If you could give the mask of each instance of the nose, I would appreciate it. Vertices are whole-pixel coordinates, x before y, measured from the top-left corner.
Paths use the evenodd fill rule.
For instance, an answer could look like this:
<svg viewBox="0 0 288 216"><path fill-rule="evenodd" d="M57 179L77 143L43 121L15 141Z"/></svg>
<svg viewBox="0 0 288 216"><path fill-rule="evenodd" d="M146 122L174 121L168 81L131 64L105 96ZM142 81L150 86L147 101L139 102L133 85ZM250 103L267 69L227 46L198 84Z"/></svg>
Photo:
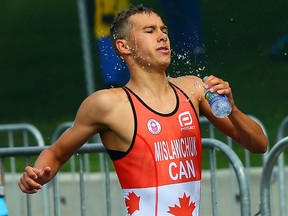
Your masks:
<svg viewBox="0 0 288 216"><path fill-rule="evenodd" d="M168 39L168 35L164 33L161 31L158 39L159 42L164 41L165 43Z"/></svg>

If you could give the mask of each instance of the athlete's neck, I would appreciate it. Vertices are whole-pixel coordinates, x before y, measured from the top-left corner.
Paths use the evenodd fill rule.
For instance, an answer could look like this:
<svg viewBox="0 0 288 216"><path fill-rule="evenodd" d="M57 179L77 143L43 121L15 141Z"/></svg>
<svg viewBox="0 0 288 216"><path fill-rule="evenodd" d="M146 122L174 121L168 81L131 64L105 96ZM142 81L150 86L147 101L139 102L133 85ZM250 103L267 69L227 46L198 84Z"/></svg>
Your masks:
<svg viewBox="0 0 288 216"><path fill-rule="evenodd" d="M148 93L156 96L160 96L166 93L171 88L165 73L163 74L158 73L154 74L139 74L135 76L132 75L130 81L125 85L129 88L139 95L139 96L143 94L147 95Z"/></svg>

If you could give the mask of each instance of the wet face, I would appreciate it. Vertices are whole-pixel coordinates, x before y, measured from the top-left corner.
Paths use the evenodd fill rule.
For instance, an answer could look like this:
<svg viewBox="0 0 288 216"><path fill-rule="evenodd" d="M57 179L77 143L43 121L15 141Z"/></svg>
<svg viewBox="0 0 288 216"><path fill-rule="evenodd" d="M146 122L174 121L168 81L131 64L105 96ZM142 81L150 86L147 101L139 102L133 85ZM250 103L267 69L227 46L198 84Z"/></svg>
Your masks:
<svg viewBox="0 0 288 216"><path fill-rule="evenodd" d="M168 36L168 30L159 16L153 13L149 14L144 13L142 14L137 14L130 17L130 20L133 25L131 32L130 37L127 43L131 51L131 56L136 63L143 67L160 67L166 69L170 63L171 57L170 46L170 42Z"/></svg>

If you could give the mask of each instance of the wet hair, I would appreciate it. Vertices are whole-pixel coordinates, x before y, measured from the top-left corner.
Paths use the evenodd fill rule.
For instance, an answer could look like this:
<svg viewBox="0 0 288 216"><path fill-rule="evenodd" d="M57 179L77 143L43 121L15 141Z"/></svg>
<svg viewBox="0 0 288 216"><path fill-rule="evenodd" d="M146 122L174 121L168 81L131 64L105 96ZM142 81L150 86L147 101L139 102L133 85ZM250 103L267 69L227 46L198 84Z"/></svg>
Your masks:
<svg viewBox="0 0 288 216"><path fill-rule="evenodd" d="M155 14L159 16L152 8L149 8L145 7L141 4L136 6L130 5L128 9L122 10L114 19L111 25L110 32L111 41L114 49L118 55L119 57L119 53L118 50L116 46L116 40L121 39L129 39L133 24L129 19L132 16L136 14L144 14L142 13L149 14Z"/></svg>

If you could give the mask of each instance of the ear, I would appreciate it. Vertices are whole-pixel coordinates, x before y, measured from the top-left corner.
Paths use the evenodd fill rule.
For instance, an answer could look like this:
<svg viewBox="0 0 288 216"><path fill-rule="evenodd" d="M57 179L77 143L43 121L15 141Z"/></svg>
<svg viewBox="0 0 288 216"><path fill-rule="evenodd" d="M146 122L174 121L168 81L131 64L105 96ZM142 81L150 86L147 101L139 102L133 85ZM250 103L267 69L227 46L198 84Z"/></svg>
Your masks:
<svg viewBox="0 0 288 216"><path fill-rule="evenodd" d="M130 48L126 40L120 39L119 38L116 42L116 46L119 52L120 53L126 55L127 55L132 53Z"/></svg>

